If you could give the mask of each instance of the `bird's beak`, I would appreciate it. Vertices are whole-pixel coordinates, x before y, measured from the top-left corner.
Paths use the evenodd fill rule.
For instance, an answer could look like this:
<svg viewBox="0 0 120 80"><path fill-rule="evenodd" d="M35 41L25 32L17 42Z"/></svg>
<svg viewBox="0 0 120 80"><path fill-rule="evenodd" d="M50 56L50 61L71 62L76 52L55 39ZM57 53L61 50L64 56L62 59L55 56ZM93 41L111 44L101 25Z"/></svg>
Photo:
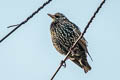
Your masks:
<svg viewBox="0 0 120 80"><path fill-rule="evenodd" d="M49 16L53 19L55 19L55 16L51 14L48 14L48 16Z"/></svg>

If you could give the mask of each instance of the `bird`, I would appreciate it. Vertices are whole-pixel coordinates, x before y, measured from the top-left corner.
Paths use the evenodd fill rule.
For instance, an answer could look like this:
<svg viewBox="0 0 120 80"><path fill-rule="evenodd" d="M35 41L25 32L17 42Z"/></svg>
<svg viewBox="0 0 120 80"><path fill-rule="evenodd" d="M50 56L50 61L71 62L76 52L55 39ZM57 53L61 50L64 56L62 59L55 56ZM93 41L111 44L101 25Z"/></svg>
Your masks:
<svg viewBox="0 0 120 80"><path fill-rule="evenodd" d="M50 32L52 40L53 45L56 49L57 51L63 55L67 55L67 54L71 47L75 42L81 34L81 32L78 26L71 22L64 14L58 12L54 14L48 14L48 16L50 16L53 20L50 26ZM87 60L87 55L89 55L91 57L89 54L87 47L87 42L84 37L82 39L78 41L74 48L72 50L68 58L69 59L83 69L85 73L86 73L91 70L91 66L89 64Z"/></svg>

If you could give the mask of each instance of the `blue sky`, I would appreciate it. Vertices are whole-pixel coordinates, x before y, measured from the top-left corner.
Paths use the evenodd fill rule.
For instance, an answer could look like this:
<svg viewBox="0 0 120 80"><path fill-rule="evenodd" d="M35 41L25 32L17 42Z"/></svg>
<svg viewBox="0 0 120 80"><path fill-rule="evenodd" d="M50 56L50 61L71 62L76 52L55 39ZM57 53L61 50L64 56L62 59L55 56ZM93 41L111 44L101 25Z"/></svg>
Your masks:
<svg viewBox="0 0 120 80"><path fill-rule="evenodd" d="M0 44L0 51L1 49L0 58L0 80L50 80L51 77L56 70L64 56L59 54L52 45L50 33L50 25L52 21L52 19L46 14L48 13L55 14L53 13L59 12L63 13L68 19L77 25L78 25L82 32L93 13L101 2L103 0L54 0L36 15L28 22L16 31L4 41ZM88 41L88 46L89 52L93 58L93 63L88 56L88 58L89 62L93 69L86 74L85 74L83 70L69 60L66 62L67 66L67 68L63 68L63 66L56 76L54 80L119 80L120 78L119 73L120 69L120 62L119 64L120 58L120 50L119 52L120 39L119 34L120 36L120 21L119 23L120 15L119 5L120 1L118 0L107 0L105 4L96 17L85 35L86 40ZM34 11L46 1L44 0L1 0L0 3L0 38L1 38L7 34L7 33L13 29L13 28L8 29L7 26L19 23L25 19Z"/></svg>

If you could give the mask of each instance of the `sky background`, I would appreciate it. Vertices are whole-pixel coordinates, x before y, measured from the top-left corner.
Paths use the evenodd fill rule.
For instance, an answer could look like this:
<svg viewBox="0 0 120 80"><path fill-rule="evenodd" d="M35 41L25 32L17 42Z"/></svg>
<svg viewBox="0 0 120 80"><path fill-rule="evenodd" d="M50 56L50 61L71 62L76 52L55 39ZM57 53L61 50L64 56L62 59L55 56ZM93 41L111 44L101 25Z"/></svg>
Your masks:
<svg viewBox="0 0 120 80"><path fill-rule="evenodd" d="M52 2L43 9L36 15L24 25L23 25L16 31L4 41L0 44L0 80L50 80L51 77L56 70L56 69L59 65L61 60L65 57L57 52L53 46L51 41L50 30L50 25L52 21L52 19L46 14L48 13L55 14L53 13L59 12L63 13L68 19L74 23L79 26L82 32L87 23L102 0L53 0ZM120 5L120 0L107 0L103 7L97 15L96 17L90 26L90 27L85 35L85 37L88 42L88 49L94 61L92 62L88 56L88 59L89 63L92 67L92 70L85 74L83 70L69 60L66 61L67 67L65 68L63 68L63 66L54 79L55 80L120 80L120 25L120 9L119 11ZM47 0L0 0L0 38L3 38L7 33L13 29L14 28L6 28L7 26L19 23L25 19L40 6Z"/></svg>

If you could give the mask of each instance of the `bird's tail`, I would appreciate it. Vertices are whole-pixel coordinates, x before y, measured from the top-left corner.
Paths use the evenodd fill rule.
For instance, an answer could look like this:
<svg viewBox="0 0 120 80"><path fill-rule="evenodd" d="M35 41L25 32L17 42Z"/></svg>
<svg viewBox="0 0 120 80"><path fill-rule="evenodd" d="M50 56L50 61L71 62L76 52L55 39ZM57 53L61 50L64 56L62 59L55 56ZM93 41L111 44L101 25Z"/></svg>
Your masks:
<svg viewBox="0 0 120 80"><path fill-rule="evenodd" d="M78 59L78 58L71 59L72 61L80 67L83 68L85 73L87 73L90 69L91 71L91 67L87 61L86 57L82 57Z"/></svg>
<svg viewBox="0 0 120 80"><path fill-rule="evenodd" d="M91 71L91 67L87 61L87 59L83 60L85 59L81 59L81 63L80 64L82 65L82 69L83 68L85 73L87 73L90 69Z"/></svg>

